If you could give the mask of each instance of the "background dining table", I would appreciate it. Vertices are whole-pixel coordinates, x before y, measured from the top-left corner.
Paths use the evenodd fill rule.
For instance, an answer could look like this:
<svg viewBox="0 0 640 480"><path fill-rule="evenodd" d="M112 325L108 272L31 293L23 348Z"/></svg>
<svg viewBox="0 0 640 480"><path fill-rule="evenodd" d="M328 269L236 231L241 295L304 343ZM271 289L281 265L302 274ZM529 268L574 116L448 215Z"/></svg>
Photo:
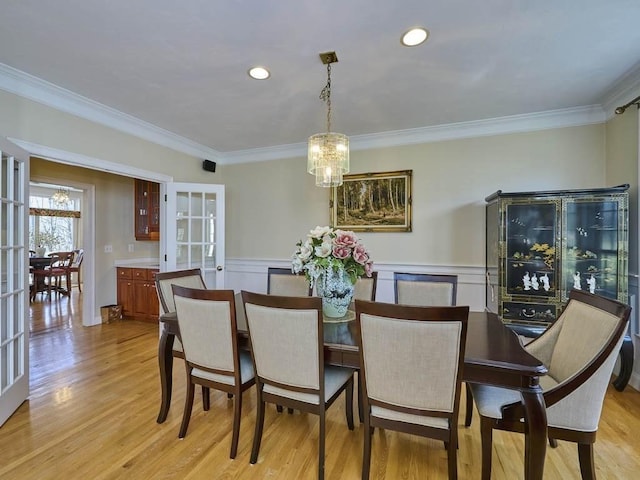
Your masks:
<svg viewBox="0 0 640 480"><path fill-rule="evenodd" d="M537 359L524 350L516 334L504 325L497 315L489 312L470 312L465 350L463 381L470 383L488 384L521 391L528 430L525 443L525 480L542 480L546 450L547 428L546 409L538 377L547 374L547 368ZM352 320L344 321L334 319L324 323L324 361L329 364L359 368L359 351L356 341L356 322ZM172 353L174 340L179 331L176 312L160 315L162 326L158 355L162 395L160 411L157 418L157 423L163 423L167 417L171 400L173 361ZM236 318L241 342L248 347L248 332L241 296L238 292L235 296L236 304Z"/></svg>

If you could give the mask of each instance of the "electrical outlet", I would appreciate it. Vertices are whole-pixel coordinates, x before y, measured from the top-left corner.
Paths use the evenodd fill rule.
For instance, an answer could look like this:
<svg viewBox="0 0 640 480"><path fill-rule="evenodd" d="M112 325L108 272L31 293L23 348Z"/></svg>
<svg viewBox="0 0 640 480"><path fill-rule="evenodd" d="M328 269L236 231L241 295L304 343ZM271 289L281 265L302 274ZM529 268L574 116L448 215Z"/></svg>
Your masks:
<svg viewBox="0 0 640 480"><path fill-rule="evenodd" d="M128 251L129 253L133 253L134 251L134 244L128 244Z"/></svg>
<svg viewBox="0 0 640 480"><path fill-rule="evenodd" d="M107 253L112 253L113 249L112 250L112 245L105 245L104 248L104 252Z"/></svg>

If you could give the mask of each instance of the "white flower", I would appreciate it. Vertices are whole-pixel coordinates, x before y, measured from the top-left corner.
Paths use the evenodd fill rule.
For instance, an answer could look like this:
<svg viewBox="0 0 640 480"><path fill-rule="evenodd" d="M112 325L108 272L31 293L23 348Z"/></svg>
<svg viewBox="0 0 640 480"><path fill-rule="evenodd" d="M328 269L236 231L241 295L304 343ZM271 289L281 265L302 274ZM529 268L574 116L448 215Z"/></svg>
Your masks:
<svg viewBox="0 0 640 480"><path fill-rule="evenodd" d="M326 226L323 227L319 226L315 226L317 227L309 232L308 236L309 238L313 238L318 239L322 238L330 233L332 230L330 227Z"/></svg>
<svg viewBox="0 0 640 480"><path fill-rule="evenodd" d="M292 260L292 269L293 273L298 273L302 272L303 268L303 263L299 256L295 255L294 256Z"/></svg>
<svg viewBox="0 0 640 480"><path fill-rule="evenodd" d="M332 252L332 244L329 242L324 242L319 246L315 247L315 255L321 258L325 258L329 256Z"/></svg>
<svg viewBox="0 0 640 480"><path fill-rule="evenodd" d="M303 261L303 262L309 259L313 253L313 248L309 241L304 243L300 248L300 250L298 254L299 259Z"/></svg>

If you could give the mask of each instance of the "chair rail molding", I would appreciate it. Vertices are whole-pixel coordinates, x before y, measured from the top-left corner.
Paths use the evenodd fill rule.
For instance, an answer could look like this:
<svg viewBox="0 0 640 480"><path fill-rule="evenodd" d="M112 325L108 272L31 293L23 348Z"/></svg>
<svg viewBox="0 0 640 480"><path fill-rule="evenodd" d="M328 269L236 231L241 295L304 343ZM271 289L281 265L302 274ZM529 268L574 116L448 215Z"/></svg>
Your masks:
<svg viewBox="0 0 640 480"><path fill-rule="evenodd" d="M403 264L376 262L374 268L378 273L376 301L394 303L394 293L393 272L429 273L458 275L458 297L457 304L462 305L469 305L472 311L485 311L485 271L484 266L463 266L416 264ZM268 267L291 268L291 261L280 259L258 259L226 258L226 264L225 283L227 288L231 288L236 291L247 290L259 293L266 293L267 283L267 271Z"/></svg>

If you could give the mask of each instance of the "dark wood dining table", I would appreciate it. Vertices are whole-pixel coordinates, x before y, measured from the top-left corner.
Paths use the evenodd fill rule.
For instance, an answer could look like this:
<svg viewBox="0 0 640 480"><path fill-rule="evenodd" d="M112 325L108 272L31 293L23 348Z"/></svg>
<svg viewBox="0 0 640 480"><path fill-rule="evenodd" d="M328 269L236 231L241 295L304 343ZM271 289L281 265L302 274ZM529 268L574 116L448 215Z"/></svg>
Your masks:
<svg viewBox="0 0 640 480"><path fill-rule="evenodd" d="M546 450L547 428L546 408L538 378L547 373L546 367L537 359L524 350L516 334L506 327L495 314L487 312L470 312L469 316L463 375L464 382L487 384L519 390L523 401L528 432L525 436L525 453L524 466L525 480L542 480ZM356 340L354 321L323 323L325 360L329 364L359 368L359 352ZM172 354L174 339L179 333L176 312L161 315L162 329L158 351L162 396L161 408L156 422L161 423L166 420L171 400L173 358ZM241 297L236 294L236 308L239 333L243 338L247 339L247 329Z"/></svg>

